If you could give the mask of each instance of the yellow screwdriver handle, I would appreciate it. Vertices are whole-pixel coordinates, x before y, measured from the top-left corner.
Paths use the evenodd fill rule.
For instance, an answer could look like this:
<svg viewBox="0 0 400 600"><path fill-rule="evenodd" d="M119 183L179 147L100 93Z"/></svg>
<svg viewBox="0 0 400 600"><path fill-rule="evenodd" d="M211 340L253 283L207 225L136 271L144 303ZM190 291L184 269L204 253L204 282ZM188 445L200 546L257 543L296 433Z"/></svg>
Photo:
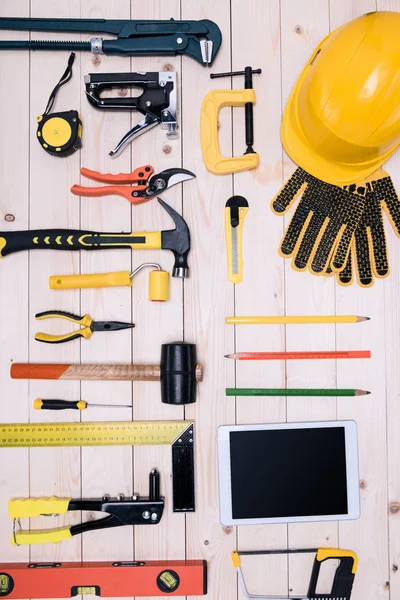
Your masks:
<svg viewBox="0 0 400 600"><path fill-rule="evenodd" d="M70 539L72 536L70 525L64 527L45 530L26 530L16 531L14 535L11 538L11 545L28 545L52 543L58 543L65 540Z"/></svg>
<svg viewBox="0 0 400 600"><path fill-rule="evenodd" d="M87 402L82 400L77 401L73 401L54 399L45 400L38 398L34 400L33 406L35 410L63 410L67 409L84 410L87 408Z"/></svg>
<svg viewBox="0 0 400 600"><path fill-rule="evenodd" d="M71 498L65 498L51 497L49 498L17 498L9 500L8 505L8 510L10 518L17 519L27 517L36 517L43 515L64 514L68 512L68 509Z"/></svg>
<svg viewBox="0 0 400 600"><path fill-rule="evenodd" d="M132 280L130 276L130 271L123 271L119 272L113 272L101 274L64 275L49 277L49 287L53 290L72 289L95 288L109 287L132 286Z"/></svg>
<svg viewBox="0 0 400 600"><path fill-rule="evenodd" d="M207 93L202 103L200 128L201 142L203 157L204 162L208 171L214 174L225 174L248 170L257 167L259 160L259 156L256 152L237 157L224 157L220 152L218 141L218 113L223 107L230 106L243 106L247 103L255 103L256 97L254 89L230 90L224 90L213 90Z"/></svg>

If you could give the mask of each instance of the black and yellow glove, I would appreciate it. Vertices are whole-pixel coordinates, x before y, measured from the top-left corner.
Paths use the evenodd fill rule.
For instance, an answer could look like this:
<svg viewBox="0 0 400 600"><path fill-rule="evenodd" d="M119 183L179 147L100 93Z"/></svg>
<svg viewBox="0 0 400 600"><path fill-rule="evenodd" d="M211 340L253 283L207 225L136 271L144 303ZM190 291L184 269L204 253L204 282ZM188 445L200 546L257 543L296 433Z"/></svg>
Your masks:
<svg viewBox="0 0 400 600"><path fill-rule="evenodd" d="M292 258L292 266L295 270L302 271L308 268L312 273L320 275L326 274L329 265L334 271L341 271L346 263L352 238L363 213L365 202L365 192L364 181L348 187L348 189L326 183L314 177L302 169L298 168L270 204L274 213L278 215L284 215L296 199L301 196L298 206L287 228L279 248L280 255L286 258Z"/></svg>
<svg viewBox="0 0 400 600"><path fill-rule="evenodd" d="M366 186L366 198L364 210L360 221L351 241L350 251L344 269L337 274L337 280L340 285L347 286L353 282L355 270L357 281L361 287L372 287L375 278L384 278L389 275L390 269L383 215L385 211L391 223L396 235L400 237L400 200L390 176L384 170L380 169L365 180Z"/></svg>

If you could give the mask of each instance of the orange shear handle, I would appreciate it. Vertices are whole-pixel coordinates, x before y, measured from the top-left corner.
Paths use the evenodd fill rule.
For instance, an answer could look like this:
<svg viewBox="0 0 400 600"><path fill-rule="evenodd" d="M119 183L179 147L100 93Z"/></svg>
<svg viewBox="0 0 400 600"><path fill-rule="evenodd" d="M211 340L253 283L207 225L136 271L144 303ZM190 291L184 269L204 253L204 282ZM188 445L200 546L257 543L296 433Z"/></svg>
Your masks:
<svg viewBox="0 0 400 600"><path fill-rule="evenodd" d="M74 195L92 197L96 197L112 195L118 195L124 197L133 204L137 204L146 202L152 198L138 197L134 196L134 193L147 189L147 185L141 186L124 187L122 186L110 186L90 187L86 187L78 185L71 186L71 191Z"/></svg>
<svg viewBox="0 0 400 600"><path fill-rule="evenodd" d="M144 165L134 170L132 173L107 174L103 174L99 172L84 168L81 168L81 175L92 180L104 183L114 183L127 184L136 183L140 181L147 181L154 172L154 168L150 165Z"/></svg>

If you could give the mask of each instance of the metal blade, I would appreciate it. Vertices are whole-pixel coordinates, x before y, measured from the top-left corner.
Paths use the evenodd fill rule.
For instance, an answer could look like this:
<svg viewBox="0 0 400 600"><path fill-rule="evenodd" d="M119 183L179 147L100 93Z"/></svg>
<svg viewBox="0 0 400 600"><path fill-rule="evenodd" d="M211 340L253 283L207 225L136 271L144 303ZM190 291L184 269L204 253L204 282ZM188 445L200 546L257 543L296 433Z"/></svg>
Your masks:
<svg viewBox="0 0 400 600"><path fill-rule="evenodd" d="M232 236L232 272L234 275L238 274L239 270L239 266L238 245L238 229L237 227L233 227L231 228Z"/></svg>
<svg viewBox="0 0 400 600"><path fill-rule="evenodd" d="M91 326L92 331L113 331L126 329L135 327L134 323L119 322L107 321L102 322L93 322Z"/></svg>

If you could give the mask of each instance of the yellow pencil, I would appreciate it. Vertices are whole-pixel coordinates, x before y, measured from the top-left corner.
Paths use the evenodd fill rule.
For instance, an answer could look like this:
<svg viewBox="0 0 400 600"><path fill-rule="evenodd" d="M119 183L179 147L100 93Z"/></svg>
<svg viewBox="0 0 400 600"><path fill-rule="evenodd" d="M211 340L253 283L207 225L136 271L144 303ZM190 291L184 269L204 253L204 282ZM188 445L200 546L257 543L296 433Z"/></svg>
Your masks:
<svg viewBox="0 0 400 600"><path fill-rule="evenodd" d="M255 316L232 316L226 317L226 324L242 325L243 324L311 324L334 323L354 323L366 321L370 319L369 317L350 315L334 315L330 316L263 316L259 317Z"/></svg>

